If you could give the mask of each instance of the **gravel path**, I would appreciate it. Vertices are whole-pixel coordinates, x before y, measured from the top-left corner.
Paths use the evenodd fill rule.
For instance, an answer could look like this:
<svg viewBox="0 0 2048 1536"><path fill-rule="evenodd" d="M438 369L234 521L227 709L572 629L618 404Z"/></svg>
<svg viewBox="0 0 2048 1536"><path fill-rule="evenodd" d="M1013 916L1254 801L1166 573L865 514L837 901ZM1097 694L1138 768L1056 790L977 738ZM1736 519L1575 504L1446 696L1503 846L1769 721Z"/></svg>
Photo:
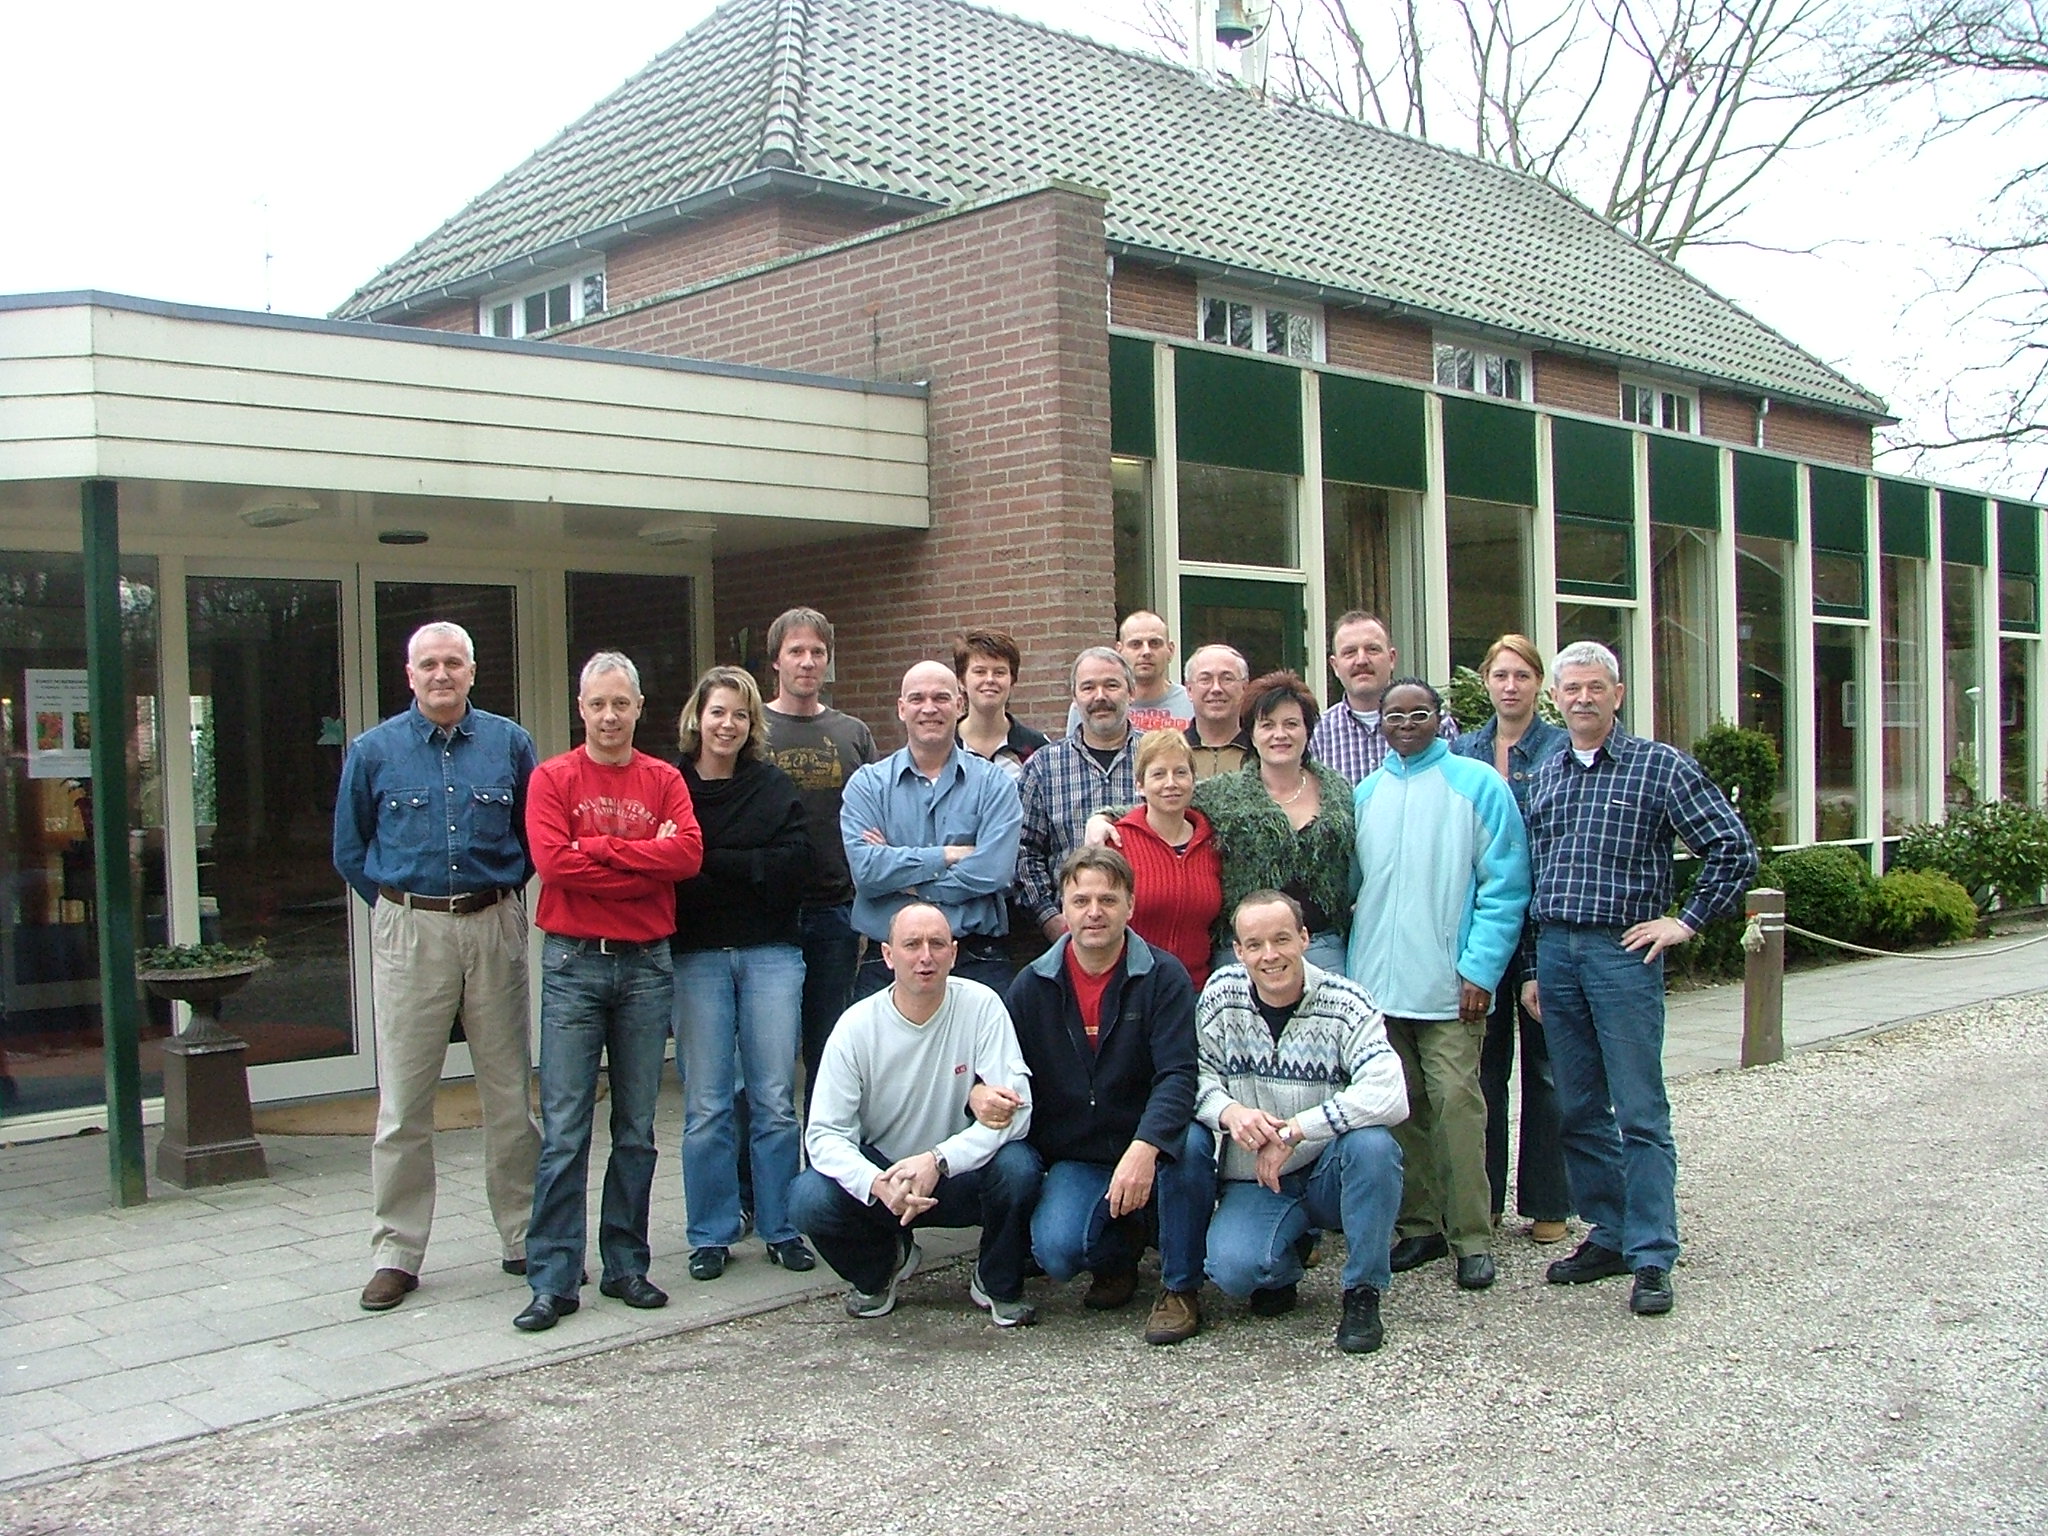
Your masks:
<svg viewBox="0 0 2048 1536"><path fill-rule="evenodd" d="M1329 1262L1310 1274L1299 1314L1259 1323L1211 1292L1209 1331L1170 1351L1140 1343L1141 1310L1107 1320L1081 1310L1076 1287L1048 1293L1038 1329L1000 1334L967 1308L960 1270L919 1277L892 1318L860 1325L821 1302L604 1355L272 1424L0 1495L0 1532L208 1533L805 1532L1239 1532L1262 1526L1370 1532L2039 1532L2048 1528L2048 1244L2033 1219L2048 1182L2048 994L1914 1024L1766 1070L1689 1079L1676 1087L1684 1258L1676 1274L1678 1309L1664 1320L1629 1316L1624 1281L1570 1290L1540 1283L1547 1251L1504 1238L1501 1284L1482 1296L1456 1293L1446 1263L1401 1278L1387 1303L1388 1346L1363 1360L1333 1351L1337 1274Z"/></svg>

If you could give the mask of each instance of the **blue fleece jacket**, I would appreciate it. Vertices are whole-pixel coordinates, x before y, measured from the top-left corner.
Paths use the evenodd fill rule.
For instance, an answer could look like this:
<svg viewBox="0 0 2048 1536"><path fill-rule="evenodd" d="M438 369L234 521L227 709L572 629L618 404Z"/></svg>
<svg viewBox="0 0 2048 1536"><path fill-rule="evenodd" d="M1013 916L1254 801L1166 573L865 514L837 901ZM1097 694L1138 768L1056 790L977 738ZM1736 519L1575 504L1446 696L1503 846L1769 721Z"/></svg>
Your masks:
<svg viewBox="0 0 2048 1536"><path fill-rule="evenodd" d="M1411 759L1393 754L1355 789L1356 844L1361 886L1350 937L1347 971L1390 1016L1424 1020L1453 1020L1458 1014L1460 978L1493 992L1515 952L1531 892L1531 869L1523 821L1507 783L1487 763L1454 755L1441 739Z"/></svg>

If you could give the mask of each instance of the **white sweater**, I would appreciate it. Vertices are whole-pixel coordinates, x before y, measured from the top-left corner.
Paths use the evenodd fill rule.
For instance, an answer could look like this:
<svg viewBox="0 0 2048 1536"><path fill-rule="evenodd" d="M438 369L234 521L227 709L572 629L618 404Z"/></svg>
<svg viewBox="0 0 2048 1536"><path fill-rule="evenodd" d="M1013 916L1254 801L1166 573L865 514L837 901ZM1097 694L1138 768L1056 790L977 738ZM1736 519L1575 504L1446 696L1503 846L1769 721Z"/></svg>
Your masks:
<svg viewBox="0 0 2048 1536"><path fill-rule="evenodd" d="M950 977L945 1001L925 1025L912 1024L893 1004L893 989L885 989L854 1004L841 1017L826 1043L804 1141L811 1166L869 1204L877 1168L862 1151L863 1143L876 1147L889 1162L937 1149L954 1175L980 1168L1008 1141L1028 1133L1031 1111L1029 1073L1004 1004L995 992L978 982ZM965 1105L975 1080L1016 1090L1023 1102L1007 1127L996 1131L971 1120Z"/></svg>

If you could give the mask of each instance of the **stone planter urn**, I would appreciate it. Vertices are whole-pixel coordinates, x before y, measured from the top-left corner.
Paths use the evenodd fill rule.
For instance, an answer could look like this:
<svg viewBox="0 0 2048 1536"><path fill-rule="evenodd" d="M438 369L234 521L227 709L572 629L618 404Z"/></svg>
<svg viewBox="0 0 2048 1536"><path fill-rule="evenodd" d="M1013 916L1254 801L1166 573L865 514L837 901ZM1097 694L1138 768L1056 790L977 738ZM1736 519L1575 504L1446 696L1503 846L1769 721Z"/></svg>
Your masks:
<svg viewBox="0 0 2048 1536"><path fill-rule="evenodd" d="M190 1027L163 1043L165 1120L156 1158L157 1177L179 1188L202 1187L267 1177L266 1155L255 1136L245 1060L247 1043L220 1024L219 1005L271 962L258 951L248 951L244 957L227 956L215 964L184 967L138 965L137 977L154 995L187 1003L192 1011Z"/></svg>

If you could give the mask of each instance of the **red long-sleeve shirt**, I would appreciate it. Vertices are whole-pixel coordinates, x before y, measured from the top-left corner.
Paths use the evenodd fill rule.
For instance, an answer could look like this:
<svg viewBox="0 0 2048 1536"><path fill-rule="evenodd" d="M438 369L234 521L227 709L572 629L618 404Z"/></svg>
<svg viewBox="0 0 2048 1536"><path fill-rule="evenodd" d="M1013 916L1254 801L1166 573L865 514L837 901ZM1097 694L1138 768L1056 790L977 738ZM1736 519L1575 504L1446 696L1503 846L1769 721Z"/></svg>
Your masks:
<svg viewBox="0 0 2048 1536"><path fill-rule="evenodd" d="M696 876L702 864L702 837L683 778L675 767L636 750L628 763L615 766L596 762L580 747L546 761L535 770L528 788L526 819L532 855L542 883L536 922L543 931L565 937L648 942L668 938L675 928L675 883ZM676 824L673 837L654 837L663 822Z"/></svg>

